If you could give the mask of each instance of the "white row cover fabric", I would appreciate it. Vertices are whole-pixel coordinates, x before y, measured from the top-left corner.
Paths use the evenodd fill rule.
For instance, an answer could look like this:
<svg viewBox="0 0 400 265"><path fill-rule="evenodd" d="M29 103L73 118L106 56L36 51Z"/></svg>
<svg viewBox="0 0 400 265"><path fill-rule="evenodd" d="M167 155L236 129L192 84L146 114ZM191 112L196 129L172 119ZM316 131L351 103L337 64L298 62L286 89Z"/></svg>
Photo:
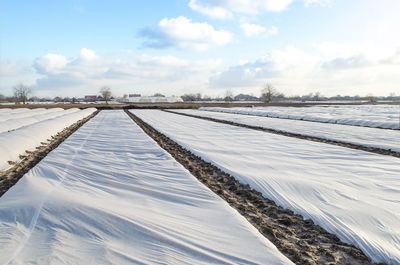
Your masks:
<svg viewBox="0 0 400 265"><path fill-rule="evenodd" d="M193 115L238 123L253 126L293 133L301 134L307 136L311 136L318 137L323 139L332 140L360 145L368 147L373 147L400 152L400 130L384 130L377 128L371 128L336 124L324 123L319 123L306 121L286 119L281 119L229 113L206 111L187 109L175 109L172 111Z"/></svg>
<svg viewBox="0 0 400 265"><path fill-rule="evenodd" d="M400 264L400 164L398 158L331 145L257 131L154 110L130 110L136 115L155 128L205 160L210 162L244 182L285 208L289 208L307 218L311 218L314 222L335 234L342 240L358 247L375 262L386 262L390 264Z"/></svg>
<svg viewBox="0 0 400 265"><path fill-rule="evenodd" d="M49 111L45 111L38 113L40 114L36 113L34 115L27 117L23 117L7 119L7 120L0 122L0 133L10 131L25 126L49 119L72 113L81 111L77 108L73 108L65 110L60 108L56 108L54 109L49 109Z"/></svg>
<svg viewBox="0 0 400 265"><path fill-rule="evenodd" d="M46 109L44 108L28 109L23 108L24 111L19 110L21 109L16 109L12 110L9 112L1 113L0 111L0 122L3 122L11 119L15 119L14 120L33 116L48 113L54 112L58 112L64 110L61 108L54 108Z"/></svg>
<svg viewBox="0 0 400 265"><path fill-rule="evenodd" d="M11 113L13 113L13 114L25 112L31 110L27 108L17 108L13 109L9 108L1 108L0 111L0 115Z"/></svg>
<svg viewBox="0 0 400 265"><path fill-rule="evenodd" d="M69 264L293 264L262 235L224 201L203 185L151 139L122 111L103 111L84 125L24 176L19 182L0 198L0 264L58 263Z"/></svg>
<svg viewBox="0 0 400 265"><path fill-rule="evenodd" d="M41 145L41 142L46 142L51 137L76 122L90 115L97 110L94 108L87 108L89 109L80 110L76 112L70 113L60 116L45 120L26 126L21 127L13 131L0 133L0 170L5 170L11 167L7 161L19 161L19 155L25 155L26 150L31 151L35 150L36 147Z"/></svg>
<svg viewBox="0 0 400 265"><path fill-rule="evenodd" d="M202 110L222 112L260 116L312 121L360 126L390 129L400 129L400 123L399 119L400 111L400 105L338 105L334 106L323 106L301 107L261 107L247 108L243 107L231 108L207 107L199 108Z"/></svg>

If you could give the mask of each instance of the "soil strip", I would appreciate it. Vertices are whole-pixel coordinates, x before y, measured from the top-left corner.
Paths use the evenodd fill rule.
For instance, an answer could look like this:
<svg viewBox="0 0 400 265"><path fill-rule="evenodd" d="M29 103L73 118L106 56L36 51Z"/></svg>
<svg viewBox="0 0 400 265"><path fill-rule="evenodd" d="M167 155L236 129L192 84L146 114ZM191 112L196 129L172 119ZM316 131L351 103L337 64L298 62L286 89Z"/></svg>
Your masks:
<svg viewBox="0 0 400 265"><path fill-rule="evenodd" d="M288 210L276 205L275 202L266 198L259 192L253 189L247 184L241 184L233 177L211 164L204 161L158 131L130 112L126 110L125 111L132 119L148 135L152 138L165 150L169 153L198 179L215 193L227 202L243 216L281 251L285 255L291 260L297 264L373 264L369 258L359 249L351 245L342 242L334 235L329 233L319 226L315 225L312 220L306 219L290 210Z"/></svg>
<svg viewBox="0 0 400 265"><path fill-rule="evenodd" d="M57 147L67 138L84 124L96 115L98 114L99 110L98 110L86 118L80 120L66 128L62 131L51 137L51 141L48 143L42 143L42 145L37 147L35 151L30 152L27 151L25 155L20 155L21 161L17 163L11 168L5 171L0 171L0 197L6 192L14 185L18 182L19 179L23 177L26 173L38 163L50 152Z"/></svg>
<svg viewBox="0 0 400 265"><path fill-rule="evenodd" d="M344 142L332 140L325 139L313 136L308 136L300 134L283 131L261 127L248 125L224 120L216 119L208 117L203 117L190 114L182 113L169 110L163 110L163 111L179 115L216 122L230 125L240 127L271 133L275 134L307 140L329 144L365 151L379 154L383 155L387 155L395 157L400 158L400 152L393 151L390 149L385 149L381 148L371 147Z"/></svg>

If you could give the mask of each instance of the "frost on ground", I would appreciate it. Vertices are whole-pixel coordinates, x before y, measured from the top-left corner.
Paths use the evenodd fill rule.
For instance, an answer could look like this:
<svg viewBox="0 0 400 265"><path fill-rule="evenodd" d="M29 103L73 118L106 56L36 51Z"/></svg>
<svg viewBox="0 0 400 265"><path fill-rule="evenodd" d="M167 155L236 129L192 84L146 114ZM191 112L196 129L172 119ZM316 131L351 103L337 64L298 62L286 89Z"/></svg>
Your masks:
<svg viewBox="0 0 400 265"><path fill-rule="evenodd" d="M12 166L8 161L15 162L20 159L19 155L25 155L27 151L33 151L36 147L40 146L42 142L47 142L48 139L72 124L90 115L96 111L95 107L76 111L65 110L63 115L54 117L36 122L35 123L20 127L14 130L0 133L0 171L6 170Z"/></svg>
<svg viewBox="0 0 400 265"><path fill-rule="evenodd" d="M391 129L400 129L400 120L399 122L400 109L400 105L355 105L345 106L339 105L337 106L323 106L301 107L265 107L245 108L241 107L233 108L205 107L199 109L202 110L250 115L270 117L291 119L331 123L351 125L367 127L373 127Z"/></svg>
<svg viewBox="0 0 400 265"><path fill-rule="evenodd" d="M275 130L315 137L330 140L370 147L378 148L400 152L400 130L384 130L377 128L373 128L350 126L337 124L321 123L297 120L271 118L248 115L243 115L231 113L216 112L196 110L186 109L175 109L172 111L186 114L216 119L225 121L229 121L241 124Z"/></svg>
<svg viewBox="0 0 400 265"><path fill-rule="evenodd" d="M152 264L289 264L293 264L285 257L251 225L225 202L199 182L143 132L123 111L102 111L79 129L24 176L19 182L0 198L0 264L11 262L16 264L37 263L97 264Z"/></svg>
<svg viewBox="0 0 400 265"><path fill-rule="evenodd" d="M375 262L386 262L390 264L400 264L400 203L399 199L400 189L400 165L397 158L351 149L256 131L182 116L161 111L143 110L130 110L137 116L181 145L244 182L285 208L291 209L307 218L311 218L316 223L337 236L345 242L353 244L358 247Z"/></svg>

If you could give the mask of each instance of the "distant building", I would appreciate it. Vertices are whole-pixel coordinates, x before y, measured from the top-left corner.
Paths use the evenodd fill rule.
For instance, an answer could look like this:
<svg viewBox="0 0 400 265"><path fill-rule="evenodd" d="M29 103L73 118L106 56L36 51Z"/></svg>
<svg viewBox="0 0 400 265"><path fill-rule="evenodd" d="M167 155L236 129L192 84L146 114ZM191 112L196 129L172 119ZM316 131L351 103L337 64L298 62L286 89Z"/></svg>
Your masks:
<svg viewBox="0 0 400 265"><path fill-rule="evenodd" d="M58 97L56 97L52 100L55 102L61 102L63 99L62 98L57 96Z"/></svg>
<svg viewBox="0 0 400 265"><path fill-rule="evenodd" d="M129 94L128 98L129 96L129 98L134 97L141 97L141 94Z"/></svg>
<svg viewBox="0 0 400 265"><path fill-rule="evenodd" d="M259 100L258 98L250 95L242 94L240 94L234 97L235 102L236 101L255 101Z"/></svg>
<svg viewBox="0 0 400 265"><path fill-rule="evenodd" d="M92 101L96 101L97 97L96 95L86 95L84 98L86 102Z"/></svg>
<svg viewBox="0 0 400 265"><path fill-rule="evenodd" d="M117 101L121 103L168 103L183 102L182 98L180 97L173 96L169 97L164 97L144 96L136 96L132 97L130 96L127 98L118 98Z"/></svg>

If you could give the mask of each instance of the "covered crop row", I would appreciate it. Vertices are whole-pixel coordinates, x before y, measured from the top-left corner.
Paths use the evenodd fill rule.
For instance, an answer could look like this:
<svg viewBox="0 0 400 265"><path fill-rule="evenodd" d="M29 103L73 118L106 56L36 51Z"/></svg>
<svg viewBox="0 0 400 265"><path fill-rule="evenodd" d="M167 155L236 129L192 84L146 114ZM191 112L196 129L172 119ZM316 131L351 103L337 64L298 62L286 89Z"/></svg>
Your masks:
<svg viewBox="0 0 400 265"><path fill-rule="evenodd" d="M45 120L26 126L24 126L9 132L4 132L0 133L0 170L7 170L10 166L8 161L19 161L19 155L25 154L26 150L31 151L41 144L41 142L46 142L51 137L76 122L92 114L97 109L93 108L90 108L71 113L68 111L64 115Z"/></svg>
<svg viewBox="0 0 400 265"><path fill-rule="evenodd" d="M4 121L0 122L0 133L9 131L14 130L18 128L32 124L49 119L80 111L78 108L73 108L65 110L60 108L56 108L54 109L49 109L48 111L38 112L40 113L35 112L34 115L29 116L25 117L15 117L18 115L14 115L8 114L12 117L11 118Z"/></svg>
<svg viewBox="0 0 400 265"><path fill-rule="evenodd" d="M2 115L12 113L14 114L26 112L32 110L28 108L17 108L13 109L9 108L1 108L0 111L0 116L4 116Z"/></svg>
<svg viewBox="0 0 400 265"><path fill-rule="evenodd" d="M29 117L33 116L47 113L63 111L63 109L61 108L53 108L47 109L43 108L31 109L19 108L21 109L12 109L8 110L3 108L1 112L0 110L0 122L3 122L12 119L16 120L17 119Z"/></svg>
<svg viewBox="0 0 400 265"><path fill-rule="evenodd" d="M400 130L383 130L376 128L357 127L337 124L319 123L298 120L280 119L248 115L244 115L229 113L184 109L177 109L172 111L181 113L227 121L235 122L235 123L275 130L315 137L330 140L370 147L380 148L400 152Z"/></svg>
<svg viewBox="0 0 400 265"><path fill-rule="evenodd" d="M280 118L301 120L350 125L368 127L391 129L400 129L399 117L400 113L400 107L397 105L362 105L360 106L324 106L302 107L277 107L235 108L203 107L201 110L242 114L259 116Z"/></svg>
<svg viewBox="0 0 400 265"><path fill-rule="evenodd" d="M130 110L134 114L184 147L259 191L283 207L291 209L307 218L311 218L316 223L346 242L351 243L363 250L374 262L400 263L400 204L399 200L400 188L400 165L397 158L331 145L282 136L183 116L154 110Z"/></svg>

